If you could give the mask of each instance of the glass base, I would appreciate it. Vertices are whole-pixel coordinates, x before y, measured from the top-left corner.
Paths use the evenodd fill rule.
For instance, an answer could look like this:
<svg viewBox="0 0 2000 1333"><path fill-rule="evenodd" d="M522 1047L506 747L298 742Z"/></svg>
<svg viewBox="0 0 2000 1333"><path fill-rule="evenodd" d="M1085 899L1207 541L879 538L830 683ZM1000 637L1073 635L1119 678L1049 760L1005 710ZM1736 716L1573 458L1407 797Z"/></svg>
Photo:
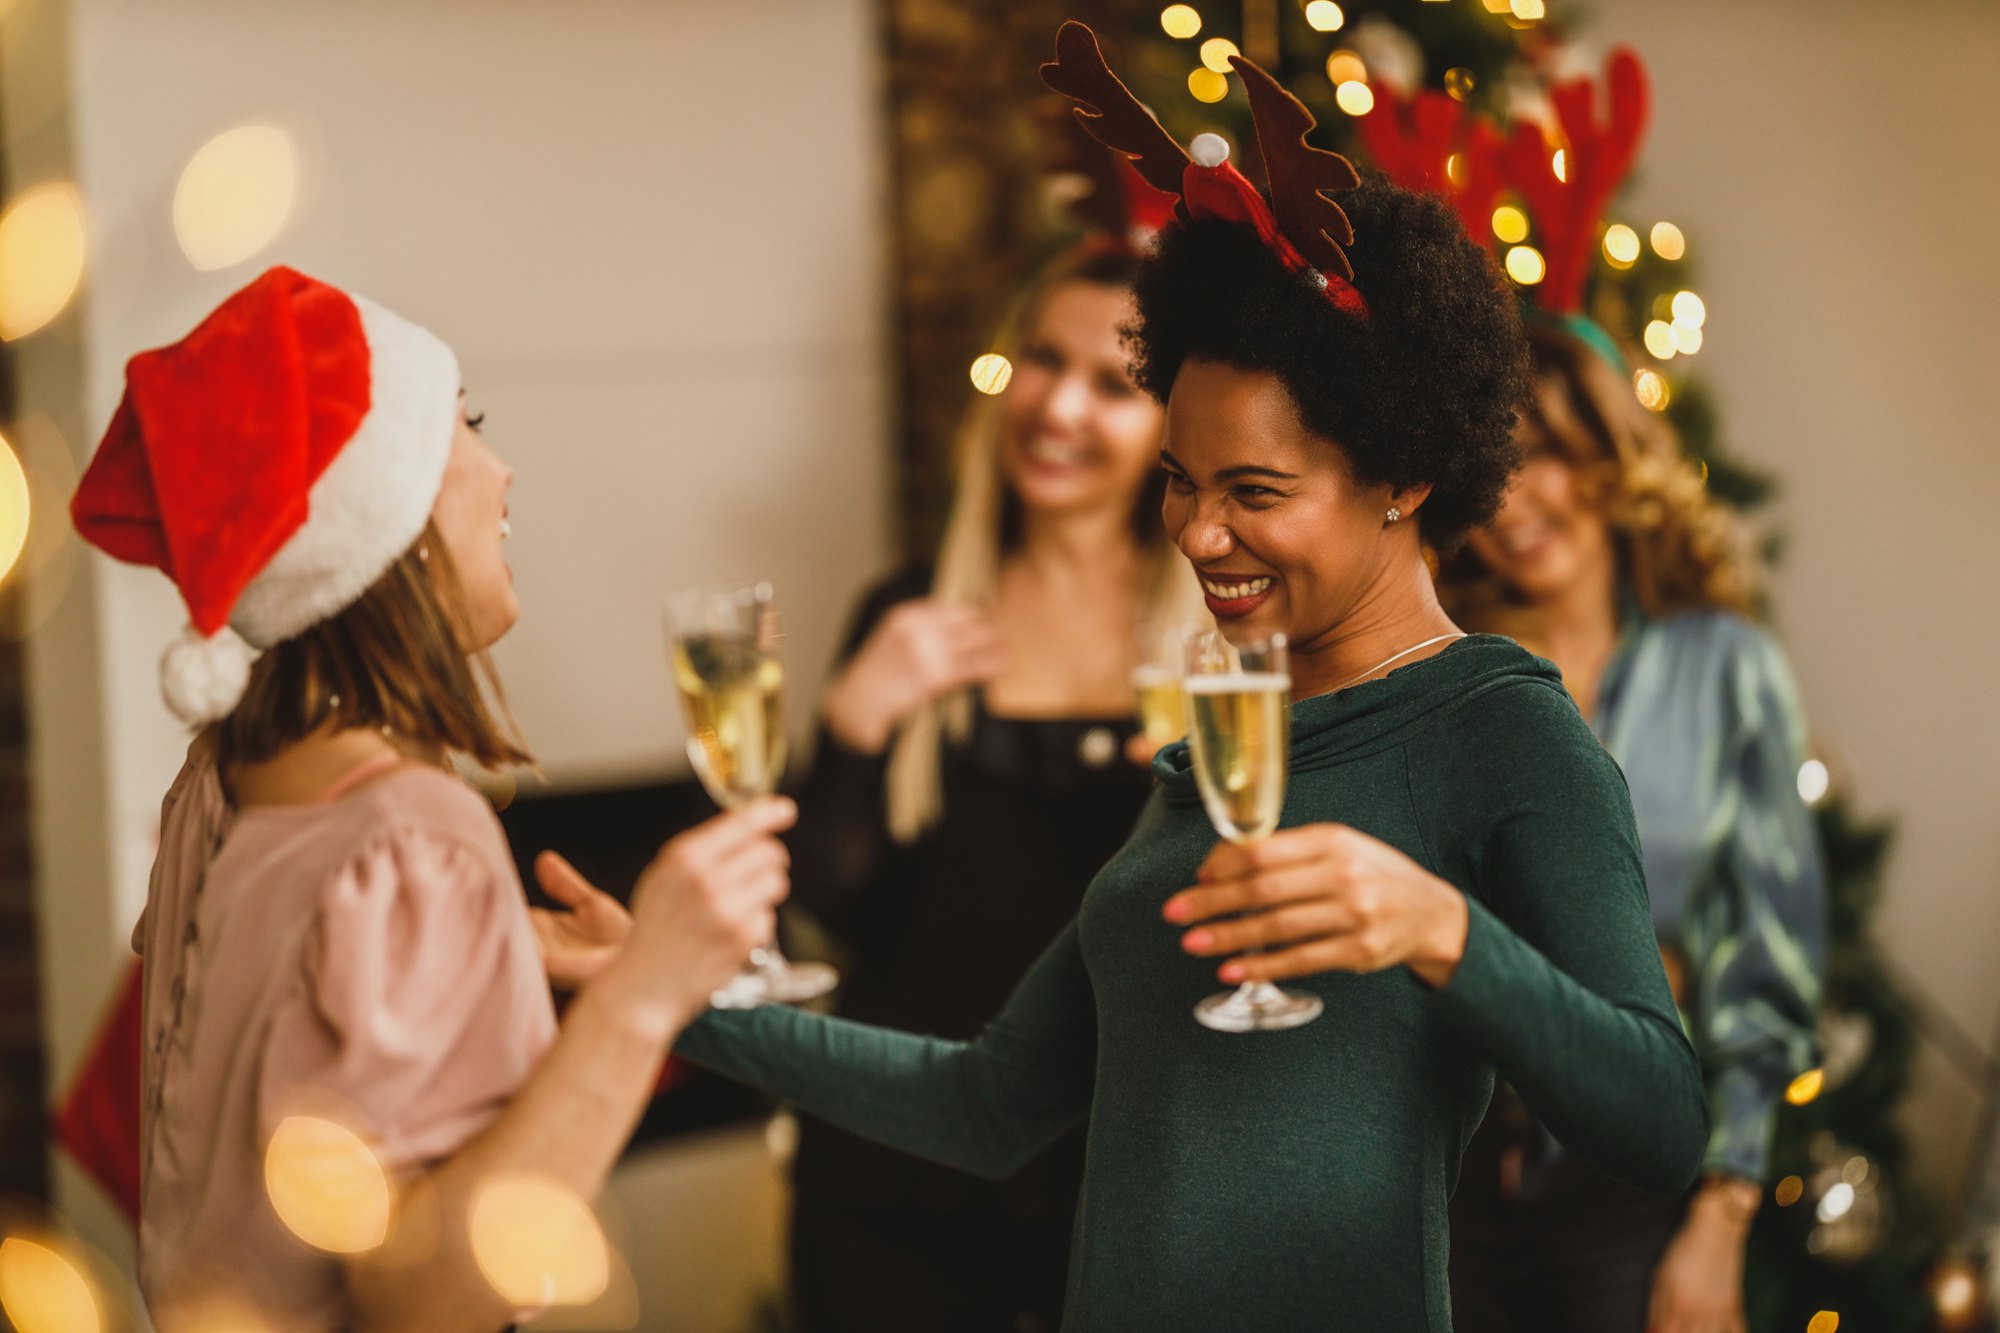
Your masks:
<svg viewBox="0 0 2000 1333"><path fill-rule="evenodd" d="M752 1009L768 1003L797 1004L821 997L834 989L839 981L838 970L827 964L815 962L793 963L774 948L754 951L748 963L731 981L711 994L711 1006L717 1009Z"/></svg>
<svg viewBox="0 0 2000 1333"><path fill-rule="evenodd" d="M1285 990L1267 982L1247 982L1234 991L1211 996L1198 1004L1194 1011L1197 1021L1211 1029L1224 1032L1274 1031L1299 1027L1319 1017L1325 1007L1319 997L1308 993Z"/></svg>

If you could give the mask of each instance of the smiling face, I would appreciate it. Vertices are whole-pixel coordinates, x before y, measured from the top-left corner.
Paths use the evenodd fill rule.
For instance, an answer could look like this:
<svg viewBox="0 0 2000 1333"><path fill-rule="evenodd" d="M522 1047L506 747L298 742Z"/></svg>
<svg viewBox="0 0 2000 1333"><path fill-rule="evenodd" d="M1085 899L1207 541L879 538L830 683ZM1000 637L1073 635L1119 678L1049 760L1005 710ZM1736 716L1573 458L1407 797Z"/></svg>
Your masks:
<svg viewBox="0 0 2000 1333"><path fill-rule="evenodd" d="M1134 317L1132 298L1126 289L1079 281L1063 284L1047 294L1029 327L1003 402L1000 465L1007 485L1027 511L1052 514L1111 507L1128 511L1155 464L1163 414L1157 404L1133 383L1120 329Z"/></svg>
<svg viewBox="0 0 2000 1333"><path fill-rule="evenodd" d="M467 416L462 394L459 415L441 487L430 517L450 555L463 591L474 639L473 651L491 646L513 626L520 610L503 550L508 516L506 492L515 474L485 442L478 430L479 418Z"/></svg>
<svg viewBox="0 0 2000 1333"><path fill-rule="evenodd" d="M1322 642L1340 627L1390 562L1415 552L1415 534L1385 523L1385 512L1393 503L1412 515L1423 496L1356 482L1339 447L1307 430L1288 391L1276 375L1192 359L1183 365L1172 388L1161 460L1170 480L1162 512L1169 535L1197 571L1208 605L1225 633L1238 642L1283 632L1297 648Z"/></svg>
<svg viewBox="0 0 2000 1333"><path fill-rule="evenodd" d="M1557 451L1539 428L1525 423L1520 434L1527 456L1492 523L1472 534L1468 543L1472 552L1519 600L1532 604L1558 600L1582 585L1599 586L1617 559L1608 524L1583 475ZM1544 385L1544 400L1555 391Z"/></svg>

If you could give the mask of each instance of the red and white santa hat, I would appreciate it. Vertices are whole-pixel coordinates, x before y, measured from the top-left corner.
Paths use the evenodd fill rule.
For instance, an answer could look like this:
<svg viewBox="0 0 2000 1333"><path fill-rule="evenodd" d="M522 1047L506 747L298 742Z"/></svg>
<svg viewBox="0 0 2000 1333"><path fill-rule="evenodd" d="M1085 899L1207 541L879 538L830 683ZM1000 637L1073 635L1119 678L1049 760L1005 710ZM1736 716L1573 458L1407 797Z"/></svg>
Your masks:
<svg viewBox="0 0 2000 1333"><path fill-rule="evenodd" d="M126 392L71 504L73 520L85 540L125 562L160 568L176 584L188 608L192 628L162 659L162 686L169 708L192 726L225 717L240 699L256 654L340 612L357 600L422 533L440 488L455 428L461 382L455 354L436 336L372 302L278 266L230 297L181 342L137 355L127 365Z"/></svg>

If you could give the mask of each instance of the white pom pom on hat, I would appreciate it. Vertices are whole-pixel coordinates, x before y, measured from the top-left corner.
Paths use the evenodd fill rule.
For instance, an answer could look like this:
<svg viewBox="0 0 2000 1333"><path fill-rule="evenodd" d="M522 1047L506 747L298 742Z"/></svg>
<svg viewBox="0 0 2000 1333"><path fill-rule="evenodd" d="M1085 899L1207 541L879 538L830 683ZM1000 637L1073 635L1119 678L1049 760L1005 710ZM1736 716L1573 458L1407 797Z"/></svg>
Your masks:
<svg viewBox="0 0 2000 1333"><path fill-rule="evenodd" d="M1195 136L1189 143L1190 156L1197 165L1210 169L1221 166L1230 159L1230 147L1227 140L1215 133L1203 133Z"/></svg>
<svg viewBox="0 0 2000 1333"><path fill-rule="evenodd" d="M249 673L260 652L227 627L206 638L190 627L165 651L160 666L163 698L171 711L187 725L200 728L227 716L240 701L247 686Z"/></svg>

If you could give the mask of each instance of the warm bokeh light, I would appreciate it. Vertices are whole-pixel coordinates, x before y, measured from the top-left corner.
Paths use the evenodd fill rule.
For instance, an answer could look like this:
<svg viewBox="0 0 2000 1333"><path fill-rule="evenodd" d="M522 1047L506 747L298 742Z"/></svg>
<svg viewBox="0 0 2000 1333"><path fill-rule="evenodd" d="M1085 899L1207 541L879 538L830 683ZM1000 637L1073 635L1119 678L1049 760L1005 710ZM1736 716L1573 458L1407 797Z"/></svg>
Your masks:
<svg viewBox="0 0 2000 1333"><path fill-rule="evenodd" d="M1801 766L1797 775L1797 788L1802 801L1809 805L1815 804L1825 797L1830 787L1830 773L1827 765L1819 759L1808 759Z"/></svg>
<svg viewBox="0 0 2000 1333"><path fill-rule="evenodd" d="M1449 181L1456 185L1463 185L1465 175L1465 167L1463 155L1458 153L1453 153L1448 156L1446 164L1446 174Z"/></svg>
<svg viewBox="0 0 2000 1333"><path fill-rule="evenodd" d="M1651 246L1661 258L1671 261L1677 261L1684 257L1686 248L1685 237L1679 228L1670 222L1661 221L1655 224L1650 233Z"/></svg>
<svg viewBox="0 0 2000 1333"><path fill-rule="evenodd" d="M1642 368L1634 373L1635 396L1644 408L1656 412L1664 411L1671 399L1670 390L1665 379L1656 371L1649 368Z"/></svg>
<svg viewBox="0 0 2000 1333"><path fill-rule="evenodd" d="M1619 269L1629 268L1638 260L1641 250L1639 235L1630 227L1621 223L1614 224L1607 229L1604 240L1604 251L1609 262Z"/></svg>
<svg viewBox="0 0 2000 1333"><path fill-rule="evenodd" d="M387 1173L362 1138L342 1125L312 1116L292 1115L280 1122L265 1153L265 1185L278 1218L300 1239L318 1249L341 1254L362 1253L379 1247L387 1237L392 1208L392 1196Z"/></svg>
<svg viewBox="0 0 2000 1333"><path fill-rule="evenodd" d="M1822 1310L1813 1315L1807 1326L1807 1333L1837 1333L1841 1319L1836 1311Z"/></svg>
<svg viewBox="0 0 2000 1333"><path fill-rule="evenodd" d="M1525 286L1539 284L1546 275L1546 263L1541 253L1532 246L1518 245L1509 250L1505 259L1506 272L1514 282Z"/></svg>
<svg viewBox="0 0 2000 1333"><path fill-rule="evenodd" d="M1872 1167L1864 1156L1857 1155L1849 1159L1842 1167L1841 1176L1843 1182L1858 1189L1867 1180Z"/></svg>
<svg viewBox="0 0 2000 1333"><path fill-rule="evenodd" d="M1510 8L1513 16L1524 21L1539 21L1545 17L1546 11L1544 0L1511 0Z"/></svg>
<svg viewBox="0 0 2000 1333"><path fill-rule="evenodd" d="M1341 110L1352 116L1362 116L1371 112L1375 103L1374 95L1367 84L1359 81L1351 81L1338 85L1336 92L1336 101Z"/></svg>
<svg viewBox="0 0 2000 1333"><path fill-rule="evenodd" d="M1816 1099L1824 1089L1825 1078L1823 1068L1814 1068L1799 1075L1788 1085L1785 1095L1788 1102L1795 1106L1804 1106Z"/></svg>
<svg viewBox="0 0 2000 1333"><path fill-rule="evenodd" d="M4 436L0 436L0 580L12 571L27 542L30 523L30 490L24 468L12 445Z"/></svg>
<svg viewBox="0 0 2000 1333"><path fill-rule="evenodd" d="M1781 1207L1789 1207L1797 1203L1803 1194L1804 1184L1802 1178L1796 1175L1790 1175L1780 1181L1774 1191L1774 1201Z"/></svg>
<svg viewBox="0 0 2000 1333"><path fill-rule="evenodd" d="M1491 225L1496 237L1505 244L1516 244L1526 240L1529 230L1528 219L1522 210L1509 204L1496 209L1492 216Z"/></svg>
<svg viewBox="0 0 2000 1333"><path fill-rule="evenodd" d="M1349 82L1367 82L1368 74L1366 64L1358 53L1350 49L1343 48L1335 51L1327 59L1326 70L1329 80L1337 86Z"/></svg>
<svg viewBox="0 0 2000 1333"><path fill-rule="evenodd" d="M1552 172L1558 180L1567 183L1567 163L1566 150L1559 149L1552 155Z"/></svg>
<svg viewBox="0 0 2000 1333"><path fill-rule="evenodd" d="M1940 1327L1950 1333L1973 1327L1979 1312L1979 1286L1977 1269L1963 1257L1953 1257L1945 1261L1931 1278L1932 1304L1940 1320Z"/></svg>
<svg viewBox="0 0 2000 1333"><path fill-rule="evenodd" d="M1345 16L1339 5L1330 0L1310 0L1304 11L1307 22L1314 30L1322 32L1331 32L1339 30L1345 24Z"/></svg>
<svg viewBox="0 0 2000 1333"><path fill-rule="evenodd" d="M24 1238L12 1236L0 1242L0 1305L18 1333L96 1333L104 1326L92 1286L75 1264L52 1247Z"/></svg>
<svg viewBox="0 0 2000 1333"><path fill-rule="evenodd" d="M1830 1186L1821 1198L1815 1214L1821 1223L1831 1223L1846 1215L1853 1207L1856 1196L1856 1188L1843 1180Z"/></svg>
<svg viewBox="0 0 2000 1333"><path fill-rule="evenodd" d="M1207 68L1218 73L1226 74L1231 71L1230 58L1241 54L1235 43L1226 38L1216 37L1204 41L1199 49L1201 62Z"/></svg>
<svg viewBox="0 0 2000 1333"><path fill-rule="evenodd" d="M1671 325L1672 335L1676 351L1684 355L1693 355L1699 352L1703 343L1703 332L1701 328L1676 321Z"/></svg>
<svg viewBox="0 0 2000 1333"><path fill-rule="evenodd" d="M1204 67L1198 67L1189 74L1188 83L1189 91L1196 99L1205 103L1215 103L1227 96L1229 85L1227 76Z"/></svg>
<svg viewBox="0 0 2000 1333"><path fill-rule="evenodd" d="M86 257L86 231L81 201L72 185L51 183L26 192L0 213L0 339L14 340L35 332L57 317L72 299L81 281Z"/></svg>
<svg viewBox="0 0 2000 1333"><path fill-rule="evenodd" d="M1448 70L1444 79L1444 86L1448 95L1461 102L1468 100L1476 86L1476 77L1472 70L1463 67L1455 67Z"/></svg>
<svg viewBox="0 0 2000 1333"><path fill-rule="evenodd" d="M1706 314L1705 304L1697 294L1691 291L1683 290L1672 296L1670 308L1675 322L1700 327L1704 326Z"/></svg>
<svg viewBox="0 0 2000 1333"><path fill-rule="evenodd" d="M1677 354L1673 327L1665 321L1653 320L1647 324L1642 337L1648 353L1661 361L1670 360Z"/></svg>
<svg viewBox="0 0 2000 1333"><path fill-rule="evenodd" d="M587 1304L603 1294L609 1282L610 1260L607 1242L593 1212L577 1195L554 1181L535 1176L511 1175L494 1177L479 1188L471 1207L470 1236L474 1258L488 1283L517 1309Z"/></svg>
<svg viewBox="0 0 2000 1333"><path fill-rule="evenodd" d="M298 181L297 160L290 134L273 126L244 126L218 135L198 150L182 174L175 193L173 212L175 232L183 251L195 268L207 271L228 267L252 258L275 240L290 216L296 198Z"/></svg>
<svg viewBox="0 0 2000 1333"><path fill-rule="evenodd" d="M1199 13L1189 5L1175 4L1164 9L1160 16L1161 27L1169 36L1178 39L1188 39L1199 33L1202 23Z"/></svg>
<svg viewBox="0 0 2000 1333"><path fill-rule="evenodd" d="M983 394L996 395L1004 391L1011 380L1013 368L1008 358L998 353L987 353L976 358L970 368L970 378L976 389Z"/></svg>

